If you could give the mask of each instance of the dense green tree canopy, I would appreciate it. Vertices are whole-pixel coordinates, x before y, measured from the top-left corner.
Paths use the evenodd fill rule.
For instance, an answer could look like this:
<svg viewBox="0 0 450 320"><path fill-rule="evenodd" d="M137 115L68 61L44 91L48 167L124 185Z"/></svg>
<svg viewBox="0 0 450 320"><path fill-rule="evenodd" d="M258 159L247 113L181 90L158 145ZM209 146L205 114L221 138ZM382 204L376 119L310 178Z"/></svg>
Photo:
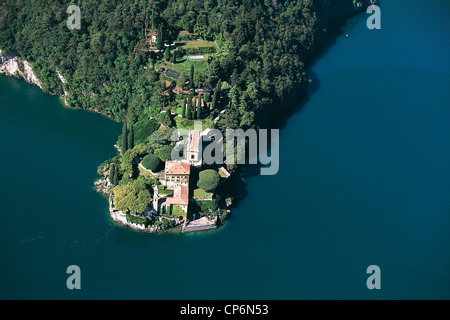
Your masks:
<svg viewBox="0 0 450 320"><path fill-rule="evenodd" d="M171 142L171 139L173 130L171 129L165 129L163 130L158 130L154 132L149 136L146 147L149 152L153 152L158 149L166 145Z"/></svg>
<svg viewBox="0 0 450 320"><path fill-rule="evenodd" d="M220 176L217 171L210 169L206 169L208 170L204 170L199 173L199 179L197 183L197 186L202 189L209 192L214 191L217 187L220 181Z"/></svg>
<svg viewBox="0 0 450 320"><path fill-rule="evenodd" d="M124 185L119 185L113 188L114 198L114 204L117 209L127 213L137 214L142 213L148 208L151 203L151 195L145 184L142 180L135 180L131 182Z"/></svg>
<svg viewBox="0 0 450 320"><path fill-rule="evenodd" d="M157 32L157 46L162 49L164 44L172 43L181 30L186 30L206 40L214 40L218 46L217 54L212 55L206 71L197 70L188 76L192 85L213 89L218 81L230 81L232 87L236 88L239 99L224 116L226 125L239 126L242 117L253 124L262 123L285 106L284 100L290 95L303 92L310 81L304 71L304 63L323 41L328 20L353 10L355 0L287 0L283 1L267 0L262 1L242 0L169 0L149 1L127 0L79 0L70 2L81 8L81 29L67 29L67 1L27 1L5 0L4 5L0 5L0 48L9 53L16 52L31 63L45 90L59 94L67 92L66 99L69 104L83 108L97 110L121 122L126 118L133 123L142 118L151 116L159 112L160 74L148 66L150 62L160 58L164 54L148 51L149 32ZM65 85L60 80L56 70L67 80Z"/></svg>
<svg viewBox="0 0 450 320"><path fill-rule="evenodd" d="M172 159L171 153L173 148L171 145L166 145L156 150L154 154L163 162L165 162Z"/></svg>
<svg viewBox="0 0 450 320"><path fill-rule="evenodd" d="M158 169L161 165L161 160L157 156L152 154L148 154L148 155L144 157L142 161L142 165L147 169L153 171L157 171Z"/></svg>

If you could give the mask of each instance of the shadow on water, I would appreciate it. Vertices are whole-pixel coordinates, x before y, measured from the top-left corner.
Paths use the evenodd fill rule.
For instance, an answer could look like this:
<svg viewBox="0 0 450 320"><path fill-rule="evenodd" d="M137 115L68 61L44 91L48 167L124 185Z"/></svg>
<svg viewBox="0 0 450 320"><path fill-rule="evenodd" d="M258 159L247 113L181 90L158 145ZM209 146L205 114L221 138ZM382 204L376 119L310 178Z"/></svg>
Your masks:
<svg viewBox="0 0 450 320"><path fill-rule="evenodd" d="M342 29L346 22L346 20L341 21L336 21L328 26L328 37L324 44L318 47L315 51L310 54L310 58L305 61L306 71L307 74L311 80L311 82L306 91L307 92L300 93L293 97L288 103L288 105L279 116L274 118L271 122L273 128L283 129L286 125L289 118L293 115L301 111L309 100L310 96L316 93L320 87L320 81L313 69L315 64L320 60L326 56L330 49L336 45L338 37L343 35Z"/></svg>
<svg viewBox="0 0 450 320"><path fill-rule="evenodd" d="M315 64L326 55L329 51L337 42L338 37L343 35L342 29L347 20L343 20L334 22L328 28L329 32L326 40L323 45L318 47L315 51L311 53L310 58L305 61L306 69L307 74L311 80L311 82L305 91L291 97L290 100L286 101L287 107L270 121L268 129L278 129L282 130L287 124L290 117L295 114L301 111L308 102L311 96L317 92L320 88L321 83L316 72L313 69ZM240 181L238 181L233 185L239 195L239 200L233 204L233 208L239 207L239 202L243 200L248 194L246 186L245 179L260 175L262 164L257 164L255 165L244 165L240 171Z"/></svg>
<svg viewBox="0 0 450 320"><path fill-rule="evenodd" d="M312 69L308 69L307 73L311 81L306 93L300 94L296 97L295 102L286 108L281 116L275 118L272 123L272 128L276 128L282 130L287 124L289 118L293 115L301 111L306 104L309 100L311 95L318 91L320 87L320 81L316 73Z"/></svg>

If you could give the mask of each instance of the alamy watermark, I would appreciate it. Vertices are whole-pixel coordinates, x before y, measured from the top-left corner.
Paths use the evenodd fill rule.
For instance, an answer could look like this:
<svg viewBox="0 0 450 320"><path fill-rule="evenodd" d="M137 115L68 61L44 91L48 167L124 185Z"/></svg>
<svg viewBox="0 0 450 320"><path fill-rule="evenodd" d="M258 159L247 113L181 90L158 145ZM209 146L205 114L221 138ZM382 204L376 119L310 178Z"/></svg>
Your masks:
<svg viewBox="0 0 450 320"><path fill-rule="evenodd" d="M367 8L366 13L371 15L367 20L366 24L368 29L370 30L377 29L381 29L381 8L374 4L376 0L371 0L371 5Z"/></svg>
<svg viewBox="0 0 450 320"><path fill-rule="evenodd" d="M67 14L71 14L68 19L67 22L67 27L72 30L73 29L81 29L81 11L79 7L79 6L74 5L71 5L67 8L66 12Z"/></svg>
<svg viewBox="0 0 450 320"><path fill-rule="evenodd" d="M73 290L75 289L80 290L81 288L81 271L79 266L75 265L70 265L69 267L68 265L66 272L67 274L71 274L68 278L66 282L66 285L69 290Z"/></svg>
<svg viewBox="0 0 450 320"><path fill-rule="evenodd" d="M259 164L263 165L260 170L261 175L275 175L279 169L279 129L271 129L269 134L269 130L263 129L258 130L250 128L245 131L242 129L226 129L225 138L219 129L208 129L202 132L202 121L194 121L194 130L199 132L196 143L195 149L198 153L198 157L195 161L203 161L206 165L219 164L247 164ZM192 150L191 146L193 142L189 136L189 131L185 129L176 129L172 135L172 140L177 142L171 153L171 157L173 161L181 161L185 160L189 161L189 155ZM202 142L208 142L207 146L203 148Z"/></svg>
<svg viewBox="0 0 450 320"><path fill-rule="evenodd" d="M371 265L367 268L366 272L367 274L371 274L368 278L366 282L366 285L369 290L377 289L381 289L381 271L379 266L375 265Z"/></svg>

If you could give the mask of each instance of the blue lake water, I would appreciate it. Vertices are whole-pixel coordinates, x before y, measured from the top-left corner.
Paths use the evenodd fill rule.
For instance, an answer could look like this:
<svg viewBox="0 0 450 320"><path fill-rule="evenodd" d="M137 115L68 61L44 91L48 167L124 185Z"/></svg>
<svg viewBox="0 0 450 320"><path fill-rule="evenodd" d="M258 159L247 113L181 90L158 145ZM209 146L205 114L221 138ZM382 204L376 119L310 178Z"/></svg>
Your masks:
<svg viewBox="0 0 450 320"><path fill-rule="evenodd" d="M121 131L121 126L97 114L63 108L57 98L44 94L37 88L15 79L0 76L0 148L0 298L55 299L133 299L417 299L450 299L450 69L449 22L450 2L444 0L428 1L383 1L381 30L367 30L365 13L349 20L342 28L341 33L312 65L309 72L314 80L309 97L288 120L280 132L280 172L273 176L257 176L246 179L248 195L233 212L231 221L215 232L183 235L178 234L148 235L117 226L109 219L106 199L93 190L97 165L116 154L113 145ZM81 267L82 290L69 291L66 287L66 267L73 264ZM366 268L374 264L381 268L381 290L368 290Z"/></svg>

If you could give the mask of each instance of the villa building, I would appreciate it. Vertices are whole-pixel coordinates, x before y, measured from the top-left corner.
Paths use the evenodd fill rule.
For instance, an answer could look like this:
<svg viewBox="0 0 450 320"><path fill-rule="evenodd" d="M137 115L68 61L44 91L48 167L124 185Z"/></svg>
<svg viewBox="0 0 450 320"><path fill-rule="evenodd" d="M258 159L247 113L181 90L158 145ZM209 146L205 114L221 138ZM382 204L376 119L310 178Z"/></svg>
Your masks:
<svg viewBox="0 0 450 320"><path fill-rule="evenodd" d="M153 32L151 33L151 37L150 39L151 43L156 43L157 41L157 32Z"/></svg>
<svg viewBox="0 0 450 320"><path fill-rule="evenodd" d="M173 188L180 185L187 186L189 185L190 166L189 163L170 161L166 161L165 165L165 169L163 179L161 179L161 183L169 188Z"/></svg>
<svg viewBox="0 0 450 320"><path fill-rule="evenodd" d="M201 152L202 147L201 145L202 141L201 137L200 132L199 130L189 130L188 135L186 142L186 155L185 157L188 162L192 165L197 167L202 165Z"/></svg>
<svg viewBox="0 0 450 320"><path fill-rule="evenodd" d="M177 213L177 215L183 214L187 214L188 210L189 200L189 190L188 186L178 185L173 190L173 195L161 195L157 186L154 187L153 204L153 208L158 212L173 213Z"/></svg>
<svg viewBox="0 0 450 320"><path fill-rule="evenodd" d="M190 166L188 162L166 161L164 173L160 179L161 184L166 188L159 189L163 186L154 185L153 202L153 209L160 213L167 213L184 216L185 218L188 211L189 199L189 186Z"/></svg>
<svg viewBox="0 0 450 320"><path fill-rule="evenodd" d="M166 208L166 212L168 207L170 207L170 212L174 212L177 205L183 212L187 213L189 201L189 189L187 186L181 185L174 188L174 192L172 197L166 197L166 200L164 204Z"/></svg>

